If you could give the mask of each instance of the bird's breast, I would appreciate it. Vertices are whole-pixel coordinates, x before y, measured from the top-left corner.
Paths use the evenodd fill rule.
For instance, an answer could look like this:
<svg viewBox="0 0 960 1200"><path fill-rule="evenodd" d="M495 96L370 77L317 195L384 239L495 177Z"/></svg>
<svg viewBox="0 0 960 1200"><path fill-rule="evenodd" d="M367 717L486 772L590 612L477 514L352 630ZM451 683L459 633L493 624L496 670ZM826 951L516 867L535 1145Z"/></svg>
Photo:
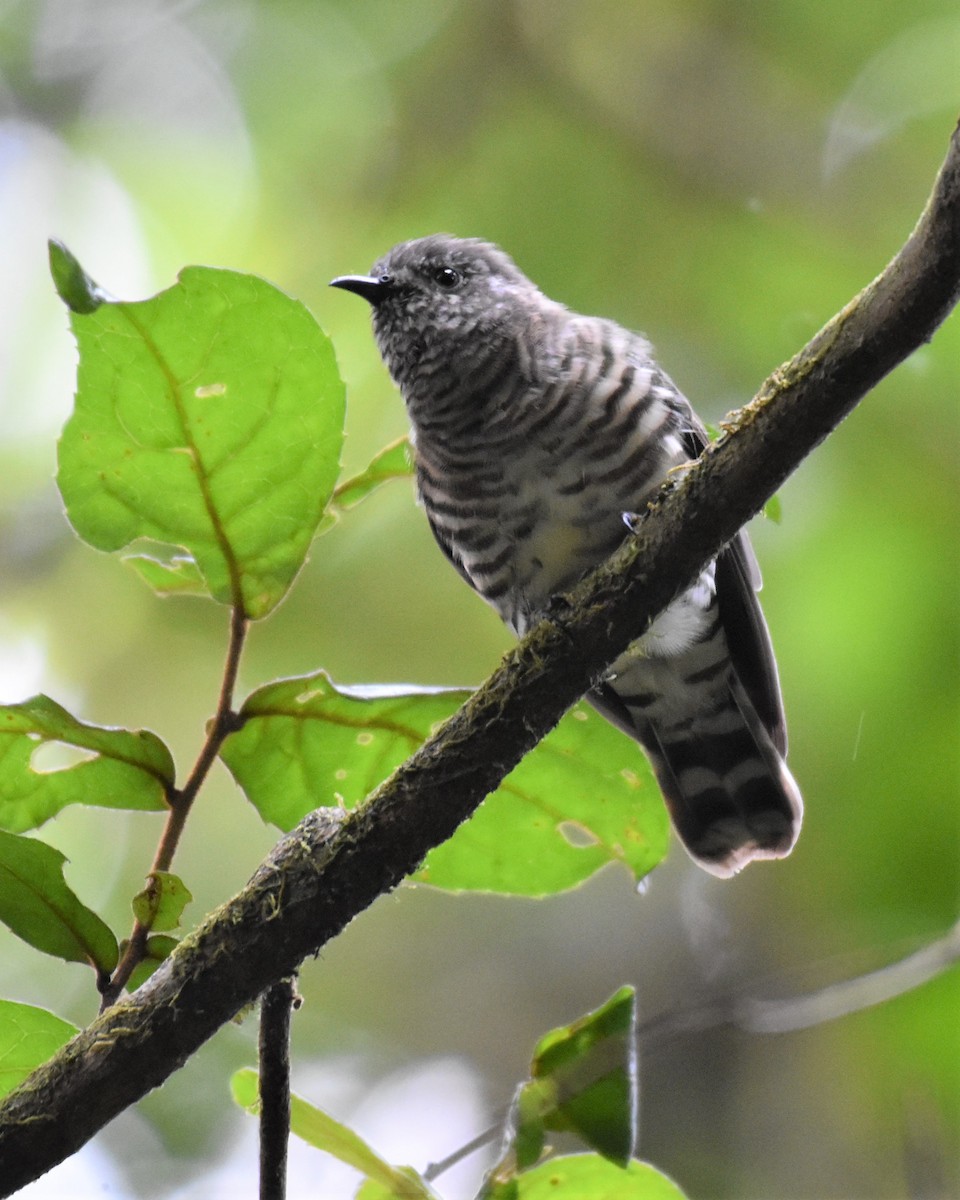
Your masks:
<svg viewBox="0 0 960 1200"><path fill-rule="evenodd" d="M517 575L524 580L539 575L541 585L550 593L570 575L572 568L587 556L591 542L582 526L569 521L555 520L545 517L516 548L516 563Z"/></svg>
<svg viewBox="0 0 960 1200"><path fill-rule="evenodd" d="M646 345L611 327L600 326L612 340L598 348L576 342L562 372L537 384L522 381L513 370L502 373L489 363L472 373L470 385L452 386L449 395L434 391L429 408L408 403L416 432L421 497L438 540L471 583L518 633L546 606L552 596L569 588L617 547L626 534L623 514L640 511L669 469L686 456L678 436L681 421L676 392L644 357Z"/></svg>

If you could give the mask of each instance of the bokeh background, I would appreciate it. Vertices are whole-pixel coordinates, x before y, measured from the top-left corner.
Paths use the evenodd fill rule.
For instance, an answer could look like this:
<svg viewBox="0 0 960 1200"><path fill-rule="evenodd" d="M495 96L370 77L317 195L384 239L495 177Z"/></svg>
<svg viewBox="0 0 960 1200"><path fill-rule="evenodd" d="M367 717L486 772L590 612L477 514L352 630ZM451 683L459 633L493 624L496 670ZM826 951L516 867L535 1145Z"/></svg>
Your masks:
<svg viewBox="0 0 960 1200"><path fill-rule="evenodd" d="M214 706L227 613L195 599L158 601L121 565L77 543L63 518L54 484L55 438L70 407L75 354L46 270L45 238L62 237L109 292L138 299L169 285L183 264L198 262L258 272L306 302L333 338L349 390L347 469L405 430L402 406L377 358L361 302L325 287L332 275L363 270L395 241L439 230L498 240L553 297L646 331L669 372L711 422L739 403L884 265L916 221L960 108L960 16L953 1L590 0L2 0L0 33L0 699L14 701L43 689L86 719L158 730L187 770ZM453 1150L501 1113L541 1032L598 1004L624 981L636 984L645 1019L738 991L786 997L884 964L938 936L957 919L960 784L958 590L960 583L960 320L956 317L881 386L782 490L782 523L754 523L791 726L791 764L806 796L806 829L792 858L721 884L695 871L676 848L641 893L616 869L545 903L404 889L380 901L302 973L294 1086L357 1127L389 1157L421 1167ZM763 1037L713 1028L643 1046L641 1151L698 1199L943 1197L960 1193L960 971L955 969L910 996L805 1032ZM319 542L291 597L250 641L240 687L325 666L339 682L476 683L509 643L497 621L445 566L405 483L384 490ZM227 1101L228 1072L253 1061L255 1020L222 1032L174 1078L25 1196L231 1197L255 1192L254 1125ZM68 812L42 835L69 854L68 881L123 933L159 828L155 817L88 810ZM274 839L221 773L199 803L176 866L194 893L193 920L243 883ZM3 993L85 1022L96 1008L89 971L40 959L0 928ZM290 1195L350 1196L350 1173L298 1149ZM448 1197L473 1195L483 1154L438 1181Z"/></svg>

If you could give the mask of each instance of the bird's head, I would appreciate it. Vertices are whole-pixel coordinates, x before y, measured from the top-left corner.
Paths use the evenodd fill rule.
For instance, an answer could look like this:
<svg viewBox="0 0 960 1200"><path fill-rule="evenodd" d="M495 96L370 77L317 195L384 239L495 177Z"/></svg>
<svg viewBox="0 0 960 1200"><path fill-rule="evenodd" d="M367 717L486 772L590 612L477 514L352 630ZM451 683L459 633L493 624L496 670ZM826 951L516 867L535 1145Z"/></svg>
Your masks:
<svg viewBox="0 0 960 1200"><path fill-rule="evenodd" d="M422 361L438 365L444 358L493 350L507 338L542 296L506 253L491 243L440 234L398 244L375 263L369 275L343 276L332 280L332 285L362 295L372 306L374 331L380 351L394 379L403 386Z"/></svg>

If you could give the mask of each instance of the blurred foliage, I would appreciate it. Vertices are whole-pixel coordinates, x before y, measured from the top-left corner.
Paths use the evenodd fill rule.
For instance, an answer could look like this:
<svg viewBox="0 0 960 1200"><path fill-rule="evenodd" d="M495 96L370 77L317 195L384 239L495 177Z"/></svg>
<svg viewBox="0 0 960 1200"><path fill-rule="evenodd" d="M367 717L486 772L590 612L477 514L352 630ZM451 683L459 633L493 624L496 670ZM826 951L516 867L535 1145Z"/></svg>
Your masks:
<svg viewBox="0 0 960 1200"><path fill-rule="evenodd" d="M46 271L45 239L60 236L120 296L152 295L191 261L257 272L309 306L332 338L349 387L345 467L359 472L406 424L358 307L325 287L332 275L363 270L394 241L441 229L498 240L553 297L647 331L669 373L714 424L881 268L915 223L960 107L954 0L755 4L746 0L407 0L9 0L0 11L0 239L5 285L0 297L0 699L13 703L42 690L87 720L158 731L187 766L213 708L225 640L224 613L193 598L156 601L128 572L74 542L52 487L55 439L72 403L74 351ZM327 1082L310 1093L398 1162L441 1158L456 1146L453 1093L438 1107L435 1089L377 1108L399 1069L415 1082L428 1055L462 1059L479 1105L505 1106L536 1038L633 982L645 1015L767 978L770 992L801 990L880 964L934 936L955 919L960 883L959 411L960 321L955 314L932 342L883 383L782 490L782 523L754 525L791 728L791 766L806 796L806 826L792 858L721 884L697 875L676 849L641 897L615 867L577 892L542 903L451 897L412 887L374 907L304 972L294 1052ZM763 1038L709 1031L644 1048L639 1152L697 1197L895 1197L908 1193L919 1169L960 1191L960 981L956 970L913 995L805 1034ZM240 688L323 668L342 682L476 683L495 664L508 636L437 554L405 480L384 487L319 542L295 589L250 643ZM191 1178L202 1196L236 1194L223 1180L231 1159L252 1171L255 1149L227 1147L226 1071L252 1060L252 1029L227 1030L167 1086L98 1139L130 1195L167 1196ZM70 857L70 885L122 928L151 856L159 818L83 808L64 814L50 840ZM176 866L203 912L245 878L274 838L224 778L198 805ZM93 1010L85 970L29 960L2 930L6 993L86 1022ZM64 1195L57 1171L24 1195ZM312 1174L324 1194L348 1194L348 1183Z"/></svg>

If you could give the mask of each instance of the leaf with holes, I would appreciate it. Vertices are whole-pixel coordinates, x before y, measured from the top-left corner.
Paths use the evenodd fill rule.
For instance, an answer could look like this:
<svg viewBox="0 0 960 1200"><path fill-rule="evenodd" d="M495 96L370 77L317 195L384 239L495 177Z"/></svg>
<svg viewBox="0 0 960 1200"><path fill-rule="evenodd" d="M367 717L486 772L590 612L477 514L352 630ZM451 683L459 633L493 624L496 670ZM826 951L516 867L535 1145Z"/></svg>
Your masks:
<svg viewBox="0 0 960 1200"><path fill-rule="evenodd" d="M621 862L639 879L661 860L666 850L668 826L660 794L637 746L586 706L577 705L446 844L431 852L416 879L450 890L480 890L539 896L574 887L609 862ZM349 808L358 804L470 696L465 689L421 689L409 686L336 687L325 673L276 681L249 695L241 710L244 726L226 739L220 755L263 818L287 830L316 806L341 804Z"/></svg>
<svg viewBox="0 0 960 1200"><path fill-rule="evenodd" d="M645 757L634 742L582 702L565 715L559 724L514 770L448 842L433 850L416 878L449 890L489 890L536 896L572 888L609 863L622 863L638 882L665 857L670 827L661 795Z"/></svg>
<svg viewBox="0 0 960 1200"><path fill-rule="evenodd" d="M330 343L306 308L257 277L199 266L183 269L176 285L144 302L107 301L61 246L50 257L55 280L71 307L71 323L80 351L76 405L60 439L58 481L71 523L85 541L108 552L146 541L148 553L134 553L141 574L160 591L205 590L221 603L240 606L251 619L265 616L280 602L302 565L336 481L343 432L344 392Z"/></svg>
<svg viewBox="0 0 960 1200"><path fill-rule="evenodd" d="M0 1097L18 1085L37 1067L48 1059L78 1031L77 1027L46 1010L22 1003L0 1000Z"/></svg>
<svg viewBox="0 0 960 1200"><path fill-rule="evenodd" d="M38 827L69 804L80 803L101 807L159 811L165 807L165 791L173 786L175 767L169 750L154 733L89 725L79 721L49 697L40 694L19 704L0 706L0 827L16 833Z"/></svg>
<svg viewBox="0 0 960 1200"><path fill-rule="evenodd" d="M64 855L58 850L36 839L0 832L0 920L22 939L45 953L69 961L92 964L102 975L110 974L118 959L117 943L111 930L95 913L82 904L65 882L63 876Z"/></svg>
<svg viewBox="0 0 960 1200"><path fill-rule="evenodd" d="M153 871L148 875L146 887L134 896L132 903L134 918L144 927L158 933L165 932L178 928L183 911L193 898L192 894L179 876L165 871Z"/></svg>

